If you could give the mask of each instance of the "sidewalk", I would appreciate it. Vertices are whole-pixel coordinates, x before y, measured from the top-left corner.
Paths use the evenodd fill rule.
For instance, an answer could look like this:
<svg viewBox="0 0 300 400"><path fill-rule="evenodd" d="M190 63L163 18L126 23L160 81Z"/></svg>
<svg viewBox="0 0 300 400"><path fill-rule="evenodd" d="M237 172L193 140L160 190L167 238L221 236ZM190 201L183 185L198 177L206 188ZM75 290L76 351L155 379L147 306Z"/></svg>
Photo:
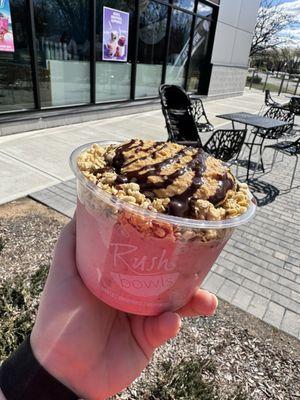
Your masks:
<svg viewBox="0 0 300 400"><path fill-rule="evenodd" d="M215 293L221 298L256 316L268 323L300 339L300 179L299 166L294 184L299 186L287 194L282 190L288 186L294 161L286 157L283 161L275 165L272 172L253 182L251 189L255 192L260 206L255 219L248 225L237 229L232 238L228 243L203 286ZM50 129L6 137L0 139L0 158L2 165L0 176L0 204L27 194L67 215L71 216L75 207L76 193L75 183L68 165L68 157L72 149L84 143L99 140L117 140L121 138L139 137L143 138L162 139L167 137L161 110L152 112ZM206 102L205 106L209 118L216 127L229 124L215 117L216 114L239 111L257 112L263 102L262 93L248 92L242 97Z"/></svg>
<svg viewBox="0 0 300 400"><path fill-rule="evenodd" d="M68 165L68 157L72 150L82 144L99 140L117 140L135 137L162 140L168 138L162 112L158 110L145 113L106 119L42 130L7 136L0 137L0 160L2 167L0 171L0 204L7 202L28 194L70 179L73 175ZM217 114L241 111L256 112L260 109L263 95L249 92L246 96L205 102L208 117L215 127L228 125L228 121L222 120L215 117Z"/></svg>

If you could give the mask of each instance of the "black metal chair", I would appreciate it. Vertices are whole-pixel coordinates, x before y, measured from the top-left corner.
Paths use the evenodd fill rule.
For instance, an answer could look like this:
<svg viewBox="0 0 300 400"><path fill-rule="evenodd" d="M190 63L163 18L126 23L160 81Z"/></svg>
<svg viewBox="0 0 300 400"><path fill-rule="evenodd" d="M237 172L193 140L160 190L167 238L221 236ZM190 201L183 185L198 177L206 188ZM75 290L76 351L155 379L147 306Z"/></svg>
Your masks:
<svg viewBox="0 0 300 400"><path fill-rule="evenodd" d="M245 139L247 131L246 129L239 129L241 130L233 129L219 129L213 133L213 134L203 147L206 152L221 160L225 162L229 162L231 160L236 160L239 155Z"/></svg>
<svg viewBox="0 0 300 400"><path fill-rule="evenodd" d="M261 108L259 114L262 114L265 108L265 106L269 107L273 107L282 108L288 110L289 105L288 101L287 103L280 103L274 100L271 96L270 90L268 89L265 90L265 95L264 104Z"/></svg>
<svg viewBox="0 0 300 400"><path fill-rule="evenodd" d="M290 112L293 113L298 116L300 115L300 97L292 97L288 105L289 109Z"/></svg>
<svg viewBox="0 0 300 400"><path fill-rule="evenodd" d="M270 107L286 108L287 107L289 103L279 103L277 102L271 97L270 90L267 89L265 92L265 105L269 107Z"/></svg>
<svg viewBox="0 0 300 400"><path fill-rule="evenodd" d="M290 189L291 191L294 180L297 166L298 162L298 157L300 154L300 138L299 138L295 141L289 141L281 142L271 145L265 146L264 148L264 152L267 148L275 150L274 151L274 153L272 165L271 170L272 168L274 163L278 152L282 153L283 155L294 156L296 157L296 159L290 184L289 191Z"/></svg>
<svg viewBox="0 0 300 400"><path fill-rule="evenodd" d="M191 142L197 142L199 146L202 146L200 135L201 132L208 132L213 130L213 126L209 122L204 109L201 99L193 100L192 101L185 91L179 86L165 84L160 86L159 93L162 107L162 111L165 118L168 135L168 140L175 142L182 142L186 141Z"/></svg>
<svg viewBox="0 0 300 400"><path fill-rule="evenodd" d="M263 116L267 117L286 122L290 122L286 126L271 129L266 131L270 137L270 139L272 139L272 135L276 137L273 138L277 139L278 136L282 135L289 136L293 135L293 128L295 116L294 113L291 112L282 108L274 107L270 107Z"/></svg>
<svg viewBox="0 0 300 400"><path fill-rule="evenodd" d="M209 121L206 113L204 108L202 100L199 98L191 98L191 104L192 114L196 122L196 126L197 126L199 132L210 132L214 131L214 127Z"/></svg>
<svg viewBox="0 0 300 400"><path fill-rule="evenodd" d="M265 140L277 140L277 143L280 138L294 135L293 127L295 115L292 113L279 107L273 106L268 109L264 116L286 122L289 124L283 126L269 129L265 130L266 129L255 128L251 131L255 136L252 142L251 146L259 146L259 162L254 170L253 177L258 167L260 164L264 173L265 172L262 155L263 153L263 147ZM256 136L257 137L261 138L260 143L255 143ZM249 142L245 144L250 145Z"/></svg>

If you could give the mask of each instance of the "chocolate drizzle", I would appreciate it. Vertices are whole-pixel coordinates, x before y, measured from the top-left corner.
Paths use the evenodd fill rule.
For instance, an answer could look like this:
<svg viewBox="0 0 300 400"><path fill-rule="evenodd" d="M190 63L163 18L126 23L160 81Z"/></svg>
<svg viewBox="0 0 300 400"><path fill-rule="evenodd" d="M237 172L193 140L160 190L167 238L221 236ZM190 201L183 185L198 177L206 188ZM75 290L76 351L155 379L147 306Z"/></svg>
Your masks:
<svg viewBox="0 0 300 400"><path fill-rule="evenodd" d="M115 181L116 184L122 184L127 183L129 182L128 178L124 175L119 175L121 174L117 175L117 177Z"/></svg>
<svg viewBox="0 0 300 400"><path fill-rule="evenodd" d="M188 216L189 214L193 196L198 189L203 183L202 177L204 172L206 168L205 161L207 157L206 153L201 149L199 149L191 161L186 165L187 169L193 170L195 174L193 178L190 186L182 193L178 195L172 197L168 206L168 213L171 215L182 217Z"/></svg>
<svg viewBox="0 0 300 400"><path fill-rule="evenodd" d="M157 142L150 148L143 149L144 141L131 140L130 142L118 147L110 167L117 173L116 184L135 182L139 184L141 192L146 193L158 189L164 189L173 184L176 179L189 171L193 172L193 177L191 182L187 189L182 193L171 197L168 206L167 213L171 215L182 217L187 217L191 214L193 204L195 200L194 196L197 191L203 184L203 175L206 169L206 158L209 156L201 149L197 149L196 153L191 156L192 159L185 165L179 164L180 159L188 154L188 151L195 150L195 148L185 147L179 151L172 157L151 165L146 165L136 170L127 171L122 173L122 169L126 168L136 162L150 158L157 159L157 153L165 147L167 147L167 143ZM234 180L226 173L220 175L219 186L214 194L208 199L212 204L217 204L224 199L228 190L233 188L234 184ZM169 175L164 175L162 170L178 162L178 168ZM140 151L146 151L148 154L139 158L134 156ZM159 182L150 182L148 177L159 177ZM133 151L133 154L125 160L124 152Z"/></svg>
<svg viewBox="0 0 300 400"><path fill-rule="evenodd" d="M225 172L225 173L221 175L219 180L218 183L218 187L214 195L210 196L208 200L209 201L213 204L216 205L222 201L225 197L227 192L232 189L234 188L234 182L233 177L229 178L230 176L229 174Z"/></svg>
<svg viewBox="0 0 300 400"><path fill-rule="evenodd" d="M126 175L131 182L132 179L139 184L142 191L147 190L151 190L161 188L165 188L174 181L177 177L181 175L180 172L178 175L179 170L169 176L160 175L161 171L166 167L174 163L182 156L186 153L186 149L182 149L176 154L172 157L158 163L153 164L149 166L145 166L137 170L127 172ZM159 182L155 183L148 182L148 176L158 176L163 179L163 182Z"/></svg>
<svg viewBox="0 0 300 400"><path fill-rule="evenodd" d="M115 155L112 161L112 165L116 172L119 174L122 167L125 161L124 152L128 151L128 150L136 148L143 145L143 141L139 141L136 145L132 146L135 142L135 140L133 139L129 142L124 144L124 145L117 147Z"/></svg>

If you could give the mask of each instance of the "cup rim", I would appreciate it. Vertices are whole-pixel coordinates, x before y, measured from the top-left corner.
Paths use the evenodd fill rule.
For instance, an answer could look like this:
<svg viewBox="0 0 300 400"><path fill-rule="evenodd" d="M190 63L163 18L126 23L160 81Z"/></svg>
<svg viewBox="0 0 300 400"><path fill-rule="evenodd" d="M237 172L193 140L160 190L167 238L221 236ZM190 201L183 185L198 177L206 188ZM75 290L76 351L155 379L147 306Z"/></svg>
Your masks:
<svg viewBox="0 0 300 400"><path fill-rule="evenodd" d="M77 164L77 158L83 151L89 149L94 143L104 147L113 144L121 144L125 141L113 140L103 140L101 141L93 141L80 146L73 150L69 159L69 165L76 178L97 197L106 203L114 207L138 214L142 216L153 220L153 219L185 228L194 229L223 229L236 227L247 223L254 217L257 206L256 200L249 190L248 192L250 204L246 212L237 217L230 218L225 220L216 221L208 220L201 220L178 217L148 210L136 205L130 204L103 190L87 179L80 170Z"/></svg>

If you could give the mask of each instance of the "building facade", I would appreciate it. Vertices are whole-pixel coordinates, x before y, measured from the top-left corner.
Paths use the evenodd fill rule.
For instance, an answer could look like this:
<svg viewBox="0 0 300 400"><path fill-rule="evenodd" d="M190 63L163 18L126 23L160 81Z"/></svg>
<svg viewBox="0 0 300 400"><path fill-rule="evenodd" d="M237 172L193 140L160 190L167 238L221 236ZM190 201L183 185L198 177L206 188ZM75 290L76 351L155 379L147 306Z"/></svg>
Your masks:
<svg viewBox="0 0 300 400"><path fill-rule="evenodd" d="M242 94L244 89L248 67L250 49L258 12L260 0L221 0L211 60L212 68L208 96L230 96Z"/></svg>
<svg viewBox="0 0 300 400"><path fill-rule="evenodd" d="M258 8L258 0L127 0L0 0L0 118L16 115L59 110L85 106L94 108L98 105L126 102L133 103L138 100L157 98L159 85L166 82L183 86L187 91L205 96L225 96L242 93L245 83L250 45Z"/></svg>

